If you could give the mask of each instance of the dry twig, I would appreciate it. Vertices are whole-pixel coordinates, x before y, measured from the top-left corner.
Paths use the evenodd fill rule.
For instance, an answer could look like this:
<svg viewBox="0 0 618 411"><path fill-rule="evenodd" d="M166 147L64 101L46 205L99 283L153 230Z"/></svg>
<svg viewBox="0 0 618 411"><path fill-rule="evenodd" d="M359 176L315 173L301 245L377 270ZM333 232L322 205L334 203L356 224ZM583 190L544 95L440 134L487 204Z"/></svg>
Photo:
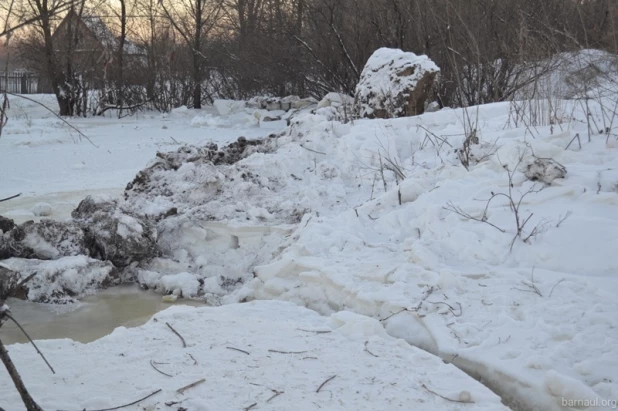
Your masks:
<svg viewBox="0 0 618 411"><path fill-rule="evenodd" d="M146 396L131 403L111 408L93 410L89 410L83 409L83 411L111 411L120 409L128 407L134 405L147 399L157 394L163 390L159 389Z"/></svg>
<svg viewBox="0 0 618 411"><path fill-rule="evenodd" d="M205 380L203 377L202 379L201 379L183 387L178 389L177 392L177 393L181 394L185 391L194 387L206 381Z"/></svg>
<svg viewBox="0 0 618 411"><path fill-rule="evenodd" d="M333 376L327 379L317 388L316 393L319 393L320 391L325 385L336 377L337 377L337 375L333 375Z"/></svg>
<svg viewBox="0 0 618 411"><path fill-rule="evenodd" d="M251 354L247 351L233 347L228 347L230 346L226 347L227 349L236 351L246 354L246 355L250 355Z"/></svg>
<svg viewBox="0 0 618 411"><path fill-rule="evenodd" d="M155 367L154 363L152 359L150 362L151 367L161 374L166 376L169 377L173 377L173 376L162 371Z"/></svg>
<svg viewBox="0 0 618 411"><path fill-rule="evenodd" d="M183 346L183 348L186 348L187 346L185 340L170 324L166 322L167 327L173 332L181 339Z"/></svg>

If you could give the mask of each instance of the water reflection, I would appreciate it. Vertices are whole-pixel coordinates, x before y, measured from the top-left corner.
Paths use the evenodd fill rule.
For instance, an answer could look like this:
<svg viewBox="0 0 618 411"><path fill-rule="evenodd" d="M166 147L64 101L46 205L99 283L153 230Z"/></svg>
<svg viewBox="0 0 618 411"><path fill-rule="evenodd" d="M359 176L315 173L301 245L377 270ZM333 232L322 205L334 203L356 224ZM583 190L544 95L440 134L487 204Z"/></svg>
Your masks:
<svg viewBox="0 0 618 411"><path fill-rule="evenodd" d="M102 291L95 295L83 298L81 302L75 304L59 305L41 304L12 299L7 302L11 308L14 318L19 321L33 339L54 339L67 338L85 343L93 341L110 333L118 326L133 327L142 325L156 313L170 307L171 304L162 300L162 296L153 292L143 291L133 285L115 287ZM27 342L26 338L13 323L9 322L0 327L0 337L5 344L20 343ZM202 302L189 300L178 300L175 304L197 306L204 306Z"/></svg>

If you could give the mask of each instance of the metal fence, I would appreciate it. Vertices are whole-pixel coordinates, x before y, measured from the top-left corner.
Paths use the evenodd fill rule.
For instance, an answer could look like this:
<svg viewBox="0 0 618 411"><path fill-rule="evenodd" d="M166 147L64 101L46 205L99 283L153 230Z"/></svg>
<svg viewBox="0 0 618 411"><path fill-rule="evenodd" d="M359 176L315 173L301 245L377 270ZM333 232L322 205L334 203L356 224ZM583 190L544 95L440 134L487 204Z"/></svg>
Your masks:
<svg viewBox="0 0 618 411"><path fill-rule="evenodd" d="M0 90L11 93L24 94L32 94L41 93L41 83L39 80L39 76L29 73L10 73L7 75L3 73L0 73Z"/></svg>

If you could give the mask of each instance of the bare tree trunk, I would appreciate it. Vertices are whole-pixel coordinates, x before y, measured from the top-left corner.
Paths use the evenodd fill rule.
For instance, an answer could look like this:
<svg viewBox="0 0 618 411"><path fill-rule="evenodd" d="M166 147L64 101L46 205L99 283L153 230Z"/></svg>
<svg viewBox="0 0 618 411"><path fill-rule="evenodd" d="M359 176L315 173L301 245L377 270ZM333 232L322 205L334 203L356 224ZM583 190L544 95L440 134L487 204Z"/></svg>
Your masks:
<svg viewBox="0 0 618 411"><path fill-rule="evenodd" d="M127 17L125 0L119 0L121 8L121 32L119 40L119 45L117 54L117 68L116 79L117 107L119 107L119 115L122 115L122 107L124 103L124 48L126 40L126 35Z"/></svg>

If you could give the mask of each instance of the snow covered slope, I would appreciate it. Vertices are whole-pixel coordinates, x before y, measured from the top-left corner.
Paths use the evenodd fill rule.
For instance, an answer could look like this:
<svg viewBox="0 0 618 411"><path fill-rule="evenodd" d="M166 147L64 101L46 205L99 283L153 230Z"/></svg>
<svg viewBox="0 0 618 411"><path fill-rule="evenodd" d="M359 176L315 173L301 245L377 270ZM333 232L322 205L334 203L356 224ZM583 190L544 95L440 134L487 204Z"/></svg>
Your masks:
<svg viewBox="0 0 618 411"><path fill-rule="evenodd" d="M344 311L328 318L292 304L279 302L255 302L214 308L173 307L158 314L141 328L118 328L110 335L92 343L82 344L67 340L51 340L38 343L57 372L53 376L28 344L10 345L10 352L28 387L43 409L103 409L130 403L156 391L161 391L127 410L166 410L183 408L191 411L256 410L411 410L506 410L496 395L454 367L425 352L387 335L378 321ZM24 407L5 372L0 374L0 395L2 407L7 411L19 411ZM182 336L187 346L168 328L167 323ZM179 393L178 390L197 381L202 382Z"/></svg>

